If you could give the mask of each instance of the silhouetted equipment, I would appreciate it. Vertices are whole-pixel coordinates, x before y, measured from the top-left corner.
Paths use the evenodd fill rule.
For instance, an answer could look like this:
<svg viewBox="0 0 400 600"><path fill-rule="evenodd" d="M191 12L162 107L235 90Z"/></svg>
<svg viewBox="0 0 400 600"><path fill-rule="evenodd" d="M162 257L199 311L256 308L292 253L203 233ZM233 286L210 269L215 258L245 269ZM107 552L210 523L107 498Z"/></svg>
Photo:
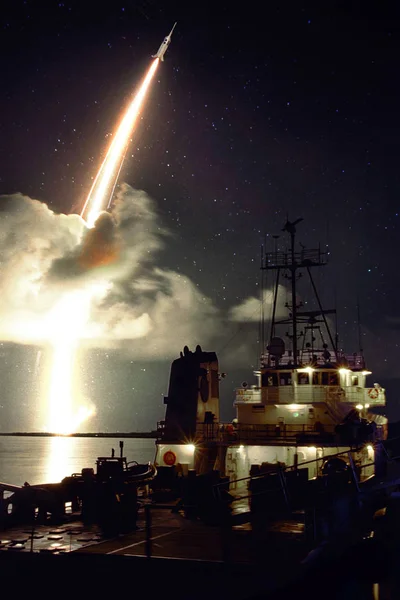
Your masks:
<svg viewBox="0 0 400 600"><path fill-rule="evenodd" d="M348 471L348 466L344 460L336 457L329 459L325 461L323 465L322 472L325 476L333 473L343 473Z"/></svg>
<svg viewBox="0 0 400 600"><path fill-rule="evenodd" d="M21 523L32 523L37 512L37 521L43 523L47 522L56 523L65 519L65 505L70 502L75 513L80 511L83 522L98 523L102 528L105 535L115 535L121 532L130 531L135 528L137 515L137 489L151 481L157 473L155 467L150 464L139 464L135 461L128 463L123 454L123 440L119 443L120 456L116 458L114 448L109 457L99 457L96 462L97 468L95 473L93 468L83 468L81 472L64 478L60 483L46 484L38 486L27 484L20 488L7 500L11 509L4 526L12 526Z"/></svg>
<svg viewBox="0 0 400 600"><path fill-rule="evenodd" d="M284 340L279 337L273 337L270 342L270 343L267 348L270 354L275 357L279 358L283 356L285 352L285 345Z"/></svg>
<svg viewBox="0 0 400 600"><path fill-rule="evenodd" d="M305 219L301 218L298 218L296 221L292 222L291 223L288 219L282 230L283 231L285 231L292 235L294 235L296 232L296 225Z"/></svg>

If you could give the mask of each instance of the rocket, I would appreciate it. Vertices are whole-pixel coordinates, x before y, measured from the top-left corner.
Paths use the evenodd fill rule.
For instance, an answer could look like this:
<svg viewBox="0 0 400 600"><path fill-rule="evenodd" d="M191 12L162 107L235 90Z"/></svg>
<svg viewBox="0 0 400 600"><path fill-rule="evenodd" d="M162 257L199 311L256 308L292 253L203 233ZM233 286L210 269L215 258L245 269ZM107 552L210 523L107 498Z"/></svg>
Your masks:
<svg viewBox="0 0 400 600"><path fill-rule="evenodd" d="M158 58L162 61L164 61L164 55L171 41L171 37L177 23L176 21L171 31L164 39L155 55L152 55L153 58Z"/></svg>

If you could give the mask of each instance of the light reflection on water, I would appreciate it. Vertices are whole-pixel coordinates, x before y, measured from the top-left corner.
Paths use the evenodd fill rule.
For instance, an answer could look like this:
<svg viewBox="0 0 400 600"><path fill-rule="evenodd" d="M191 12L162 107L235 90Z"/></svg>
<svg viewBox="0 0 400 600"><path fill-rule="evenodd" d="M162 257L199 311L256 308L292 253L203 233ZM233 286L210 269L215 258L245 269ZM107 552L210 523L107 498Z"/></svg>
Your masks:
<svg viewBox="0 0 400 600"><path fill-rule="evenodd" d="M58 437L49 438L50 444L47 455L46 466L45 482L59 482L66 476L72 474L68 471L69 465L69 457L75 455L75 443L78 438Z"/></svg>
<svg viewBox="0 0 400 600"><path fill-rule="evenodd" d="M111 454L111 448L115 448L115 453L119 456L119 438L85 438L63 437L36 437L0 436L0 481L16 485L21 485L26 481L32 485L36 484L57 482L73 473L79 472L86 467L95 468L97 456L107 456ZM129 438L124 440L124 454L129 461L135 460L142 464L154 460L155 452L155 439Z"/></svg>

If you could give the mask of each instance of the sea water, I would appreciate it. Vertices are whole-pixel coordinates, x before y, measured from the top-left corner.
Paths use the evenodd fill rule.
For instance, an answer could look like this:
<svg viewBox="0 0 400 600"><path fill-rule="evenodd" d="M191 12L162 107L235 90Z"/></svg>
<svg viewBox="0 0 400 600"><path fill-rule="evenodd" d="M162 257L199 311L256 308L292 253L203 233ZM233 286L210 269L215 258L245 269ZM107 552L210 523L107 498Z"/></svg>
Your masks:
<svg viewBox="0 0 400 600"><path fill-rule="evenodd" d="M115 448L115 455L120 456L119 438L80 438L72 437L0 436L0 482L17 485L23 485L25 481L31 484L55 483L74 473L78 473L84 468L91 467L95 469L97 456L111 456L111 449ZM123 438L124 446L123 453L127 460L142 463L153 462L155 457L155 440L151 438Z"/></svg>

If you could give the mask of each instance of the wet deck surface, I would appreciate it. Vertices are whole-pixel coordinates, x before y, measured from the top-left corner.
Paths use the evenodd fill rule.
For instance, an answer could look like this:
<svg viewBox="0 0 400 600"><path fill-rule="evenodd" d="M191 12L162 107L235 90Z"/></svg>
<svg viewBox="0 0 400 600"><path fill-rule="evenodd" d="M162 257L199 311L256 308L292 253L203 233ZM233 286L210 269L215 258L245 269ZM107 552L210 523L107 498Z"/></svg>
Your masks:
<svg viewBox="0 0 400 600"><path fill-rule="evenodd" d="M180 515L154 508L152 512L151 543L151 556L160 558L181 559L220 562L227 561L244 564L254 563L259 553L260 534L254 537L251 523L244 523L229 529L218 526L205 525L201 522L187 519ZM274 545L276 553L281 549L286 553L302 556L304 552L304 525L299 521L282 519L266 525L263 529L263 534L269 542L270 549ZM146 556L146 531L144 521L138 521L139 530L126 535L82 547L77 552L134 556Z"/></svg>
<svg viewBox="0 0 400 600"><path fill-rule="evenodd" d="M32 537L32 528L25 527L14 527L0 532L0 551L5 552L32 552L61 553L72 552L91 544L95 544L104 539L98 526L84 527L80 521L73 521L63 526L57 526L41 525L35 526Z"/></svg>
<svg viewBox="0 0 400 600"><path fill-rule="evenodd" d="M227 561L245 564L252 563L259 558L260 535L264 536L270 548L273 544L277 552L292 553L300 556L304 554L304 524L298 519L283 519L264 524L260 532L257 524L257 535L253 534L251 522L245 522L227 529L220 526L206 525L198 520L191 520L169 509L151 508L151 553L152 557L219 562ZM0 533L0 552L24 553L28 552L61 554L66 553L105 554L131 556L147 556L145 512L140 511L136 531L105 540L98 526L84 527L80 521L72 521L62 526L43 525L35 527L32 540L32 529L26 527L16 527ZM243 510L239 515L246 515Z"/></svg>

